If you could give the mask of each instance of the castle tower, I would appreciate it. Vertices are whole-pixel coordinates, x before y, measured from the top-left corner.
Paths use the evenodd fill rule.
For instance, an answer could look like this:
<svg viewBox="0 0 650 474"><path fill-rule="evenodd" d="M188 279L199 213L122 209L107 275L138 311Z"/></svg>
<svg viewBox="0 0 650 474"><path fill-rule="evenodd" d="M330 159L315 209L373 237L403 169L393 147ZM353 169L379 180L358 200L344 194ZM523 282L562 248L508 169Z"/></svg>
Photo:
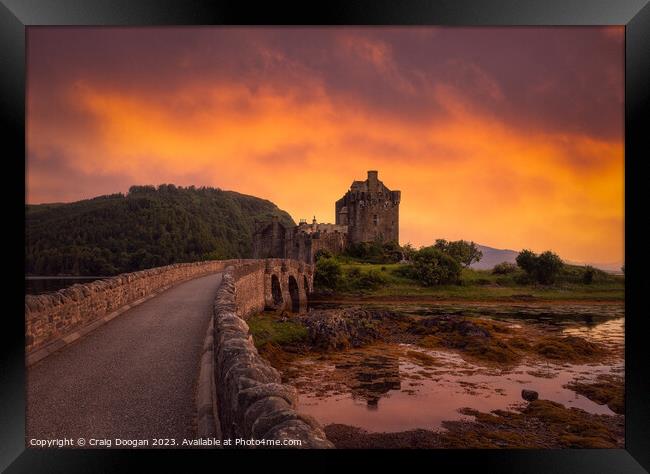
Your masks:
<svg viewBox="0 0 650 474"><path fill-rule="evenodd" d="M340 199L336 202L335 207L336 225L348 225L348 243L373 242L385 243L390 242L399 243L399 207L401 195L401 191L390 191L378 178L378 170L369 170L365 181L353 181L349 191Z"/></svg>

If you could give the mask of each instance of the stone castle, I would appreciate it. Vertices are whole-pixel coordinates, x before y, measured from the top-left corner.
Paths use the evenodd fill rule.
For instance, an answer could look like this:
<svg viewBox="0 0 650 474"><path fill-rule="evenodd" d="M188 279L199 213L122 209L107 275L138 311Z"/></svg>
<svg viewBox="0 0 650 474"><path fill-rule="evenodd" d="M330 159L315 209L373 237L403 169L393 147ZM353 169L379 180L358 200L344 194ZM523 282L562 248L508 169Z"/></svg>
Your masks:
<svg viewBox="0 0 650 474"><path fill-rule="evenodd" d="M253 237L253 258L286 258L304 261L311 264L319 250L325 250L334 255L342 253L349 245L365 242L376 242L380 243L399 242L399 208L401 191L391 191L379 180L377 171L369 171L366 181L354 181L346 194L335 203L335 224L317 223L316 218L310 224L303 220L296 226L287 228L275 218L271 222L257 223Z"/></svg>

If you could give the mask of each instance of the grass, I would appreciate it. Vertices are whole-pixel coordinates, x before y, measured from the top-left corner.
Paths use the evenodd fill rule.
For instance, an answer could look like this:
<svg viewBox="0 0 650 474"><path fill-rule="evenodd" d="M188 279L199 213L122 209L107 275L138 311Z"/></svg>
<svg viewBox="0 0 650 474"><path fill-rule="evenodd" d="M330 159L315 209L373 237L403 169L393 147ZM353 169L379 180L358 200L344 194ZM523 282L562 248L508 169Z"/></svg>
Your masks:
<svg viewBox="0 0 650 474"><path fill-rule="evenodd" d="M523 284L517 281L524 274L520 271L506 275L495 275L485 270L462 269L461 284L426 287L413 280L399 274L398 270L404 264L377 264L353 262L348 260L341 264L344 281L349 271L365 273L377 272L382 275L384 283L363 289L355 285L343 284L336 294L342 296L367 296L387 298L394 297L416 297L448 299L473 299L482 300L515 298L524 296L537 299L560 300L568 299L618 301L624 299L624 276L610 275L600 272L591 284L585 284L580 281L579 274L581 267L567 265L564 271L553 285Z"/></svg>
<svg viewBox="0 0 650 474"><path fill-rule="evenodd" d="M273 367L280 368L284 366L292 357L292 352L300 350L300 347L306 343L308 339L308 331L306 327L298 322L287 318L276 312L262 312L255 315L246 320L255 345L260 355L269 361Z"/></svg>
<svg viewBox="0 0 650 474"><path fill-rule="evenodd" d="M308 338L308 331L306 327L298 322L283 319L281 315L271 312L264 312L255 315L246 321L248 325L255 344L258 349L267 346L268 344L282 346L302 343Z"/></svg>

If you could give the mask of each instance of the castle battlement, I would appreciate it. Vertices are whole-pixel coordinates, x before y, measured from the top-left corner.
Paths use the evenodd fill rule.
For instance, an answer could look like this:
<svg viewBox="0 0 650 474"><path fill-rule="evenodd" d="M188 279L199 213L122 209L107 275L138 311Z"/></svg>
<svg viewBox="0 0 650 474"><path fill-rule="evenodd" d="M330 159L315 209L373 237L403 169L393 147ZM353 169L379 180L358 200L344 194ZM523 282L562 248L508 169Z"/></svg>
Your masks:
<svg viewBox="0 0 650 474"><path fill-rule="evenodd" d="M321 250L334 254L342 253L349 245L364 242L399 243L399 206L402 192L388 189L378 178L378 171L370 170L365 181L353 181L347 193L335 203L336 224L316 222L315 215L311 223L302 218L297 226L287 228L274 219L270 222L256 225L253 237L253 258L289 258L314 263L314 256Z"/></svg>
<svg viewBox="0 0 650 474"><path fill-rule="evenodd" d="M348 243L373 242L387 243L399 241L399 206L401 198L401 192L391 190L385 186L383 182L378 179L378 171L370 170L365 181L353 181L349 191L335 203L336 224L348 226Z"/></svg>

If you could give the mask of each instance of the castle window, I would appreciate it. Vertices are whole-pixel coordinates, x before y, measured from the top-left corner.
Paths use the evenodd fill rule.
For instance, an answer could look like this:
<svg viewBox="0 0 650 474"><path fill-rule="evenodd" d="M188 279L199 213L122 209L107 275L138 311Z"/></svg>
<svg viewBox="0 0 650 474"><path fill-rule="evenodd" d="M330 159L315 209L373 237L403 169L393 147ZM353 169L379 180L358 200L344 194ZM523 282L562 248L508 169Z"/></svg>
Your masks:
<svg viewBox="0 0 650 474"><path fill-rule="evenodd" d="M378 225L378 215L373 215L373 223L374 225Z"/></svg>

